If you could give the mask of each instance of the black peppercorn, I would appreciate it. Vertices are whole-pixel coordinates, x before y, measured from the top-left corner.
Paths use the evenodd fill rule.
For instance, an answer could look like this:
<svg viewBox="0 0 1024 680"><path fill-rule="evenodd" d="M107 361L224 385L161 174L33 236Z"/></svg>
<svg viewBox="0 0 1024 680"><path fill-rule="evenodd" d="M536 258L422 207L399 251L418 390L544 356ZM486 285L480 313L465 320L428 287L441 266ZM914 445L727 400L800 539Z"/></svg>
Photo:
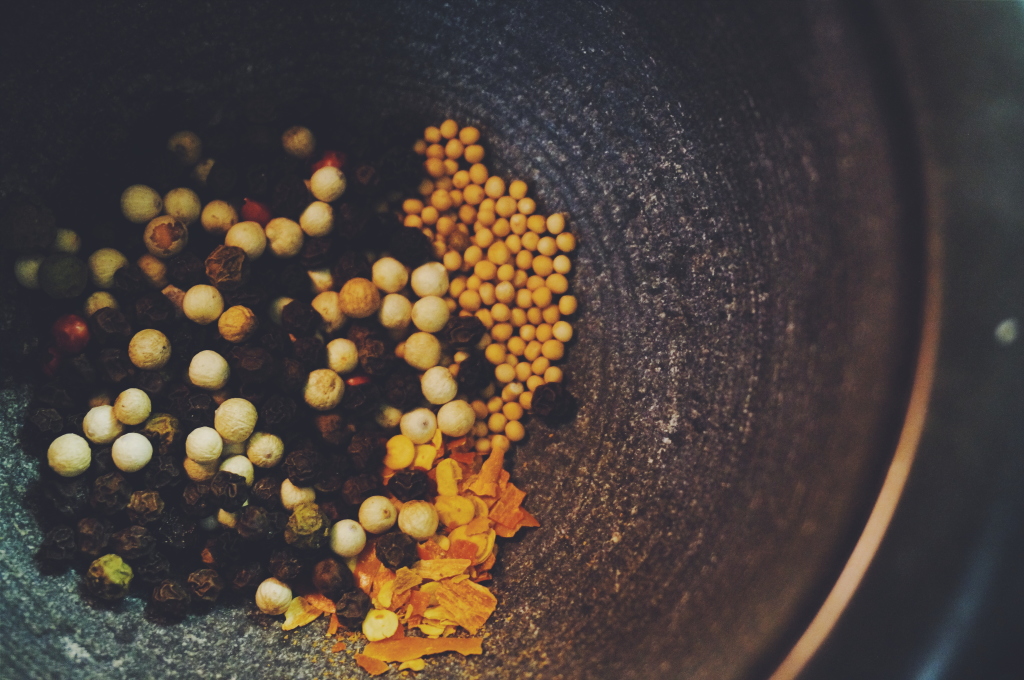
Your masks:
<svg viewBox="0 0 1024 680"><path fill-rule="evenodd" d="M90 502L95 509L103 514L110 515L125 509L129 502L132 490L124 476L118 472L111 472L97 477L94 482Z"/></svg>
<svg viewBox="0 0 1024 680"><path fill-rule="evenodd" d="M75 531L69 527L61 525L53 528L47 532L36 554L36 558L41 568L48 572L60 571L75 557L77 550Z"/></svg>
<svg viewBox="0 0 1024 680"><path fill-rule="evenodd" d="M214 416L217 406L211 395L205 392L199 392L190 394L185 405L181 420L185 427L192 429L203 426L212 427L214 423Z"/></svg>
<svg viewBox="0 0 1024 680"><path fill-rule="evenodd" d="M352 466L348 457L343 455L328 455L321 457L322 463L321 474L313 481L312 485L319 493L329 495L341 490L344 483L350 475Z"/></svg>
<svg viewBox="0 0 1024 680"><path fill-rule="evenodd" d="M113 288L124 297L131 299L148 291L150 288L149 282L138 265L134 264L128 264L118 269L114 274Z"/></svg>
<svg viewBox="0 0 1024 680"><path fill-rule="evenodd" d="M297 298L307 296L309 291L310 281L307 271L301 265L296 262L289 262L280 268L276 278L278 285L278 291L286 297Z"/></svg>
<svg viewBox="0 0 1024 680"><path fill-rule="evenodd" d="M216 570L207 568L194 571L190 573L187 579L187 585L193 597L206 602L211 603L216 602L224 587L224 581Z"/></svg>
<svg viewBox="0 0 1024 680"><path fill-rule="evenodd" d="M258 504L268 509L276 509L280 507L280 495L281 479L275 476L267 476L256 480L251 489L250 503Z"/></svg>
<svg viewBox="0 0 1024 680"><path fill-rule="evenodd" d="M203 562L218 568L230 567L239 563L244 557L244 549L243 540L234 531L224 531L207 540L206 544L201 554L201 558Z"/></svg>
<svg viewBox="0 0 1024 680"><path fill-rule="evenodd" d="M376 383L371 381L349 384L346 388L339 406L343 410L356 416L366 417L379 406L380 391Z"/></svg>
<svg viewBox="0 0 1024 680"><path fill-rule="evenodd" d="M179 288L186 291L193 286L207 283L204 261L191 251L187 250L167 261L167 278L170 283Z"/></svg>
<svg viewBox="0 0 1024 680"><path fill-rule="evenodd" d="M363 621L371 608L371 601L368 595L360 589L355 589L342 594L336 601L336 612L339 622L351 630L360 630Z"/></svg>
<svg viewBox="0 0 1024 680"><path fill-rule="evenodd" d="M166 556L156 550L143 557L133 561L133 567L136 577L142 582L148 584L155 584L167 578L171 575L171 565Z"/></svg>
<svg viewBox="0 0 1024 680"><path fill-rule="evenodd" d="M34 400L45 406L56 409L61 412L66 413L76 407L75 401L64 386L54 383L47 383L37 388L34 395Z"/></svg>
<svg viewBox="0 0 1024 680"><path fill-rule="evenodd" d="M390 240L388 249L393 257L411 269L418 267L434 256L432 244L428 238L418 229L405 228L394 232Z"/></svg>
<svg viewBox="0 0 1024 680"><path fill-rule="evenodd" d="M64 425L64 421L60 413L55 408L37 408L31 412L28 419L35 427L42 434L58 435L62 430Z"/></svg>
<svg viewBox="0 0 1024 680"><path fill-rule="evenodd" d="M92 486L85 474L71 479L60 478L56 479L48 479L43 488L43 495L50 503L55 511L66 520L73 521L85 513L89 506L92 490Z"/></svg>
<svg viewBox="0 0 1024 680"><path fill-rule="evenodd" d="M299 260L302 265L309 270L322 269L327 268L333 261L335 256L334 249L334 239L330 237L314 237L312 238L306 238L299 256Z"/></svg>
<svg viewBox="0 0 1024 680"><path fill-rule="evenodd" d="M343 593L351 590L356 586L352 573L346 565L336 558L328 557L316 563L313 568L312 577L313 587L322 594L332 600L337 599Z"/></svg>
<svg viewBox="0 0 1024 680"><path fill-rule="evenodd" d="M156 398L162 395L167 386L167 375L159 371L147 371L141 370L137 372L136 381L136 386L146 392L151 398Z"/></svg>
<svg viewBox="0 0 1024 680"><path fill-rule="evenodd" d="M110 307L106 307L94 312L88 320L91 336L101 345L126 345L132 336L132 328L121 311Z"/></svg>
<svg viewBox="0 0 1024 680"><path fill-rule="evenodd" d="M345 482L342 488L342 497L344 501L350 505L359 506L364 501L371 496L378 495L381 490L377 477L371 474L361 474L352 477Z"/></svg>
<svg viewBox="0 0 1024 680"><path fill-rule="evenodd" d="M153 458L142 471L143 483L149 489L157 490L166 488L173 489L183 482L185 478L182 467L170 456L158 456Z"/></svg>
<svg viewBox="0 0 1024 680"><path fill-rule="evenodd" d="M173 328L169 336L175 356L190 358L201 350L206 349L210 341L208 334L207 327L194 324L179 324Z"/></svg>
<svg viewBox="0 0 1024 680"><path fill-rule="evenodd" d="M292 300L281 310L281 327L287 332L297 336L305 336L314 333L323 319L309 303L298 300Z"/></svg>
<svg viewBox="0 0 1024 680"><path fill-rule="evenodd" d="M160 519L153 524L152 532L162 547L172 552L182 554L194 549L199 541L199 531L195 522L187 517L179 510L167 508Z"/></svg>
<svg viewBox="0 0 1024 680"><path fill-rule="evenodd" d="M375 545L375 554L384 566L395 571L403 567L410 567L419 559L418 554L417 543L415 539L401 532L391 532L379 537Z"/></svg>
<svg viewBox="0 0 1024 680"><path fill-rule="evenodd" d="M304 181L296 176L282 178L275 186L270 201L273 214L297 220L310 201L309 192Z"/></svg>
<svg viewBox="0 0 1024 680"><path fill-rule="evenodd" d="M229 584L232 590L242 592L255 591L259 585L266 577L266 572L262 564L257 561L251 561L241 564L230 573Z"/></svg>
<svg viewBox="0 0 1024 680"><path fill-rule="evenodd" d="M127 560L134 560L139 559L149 554L155 548L156 540L145 527L138 525L133 525L112 534L110 541L110 548L112 552Z"/></svg>
<svg viewBox="0 0 1024 680"><path fill-rule="evenodd" d="M268 385L253 383L244 383L238 386L238 397L246 400L253 404L259 411L266 399L270 389Z"/></svg>
<svg viewBox="0 0 1024 680"><path fill-rule="evenodd" d="M168 579L160 582L153 589L149 605L151 614L161 619L169 621L176 621L186 618L191 600L189 590L178 581Z"/></svg>
<svg viewBox="0 0 1024 680"><path fill-rule="evenodd" d="M238 305L247 307L250 309L256 309L261 307L269 300L269 295L266 289L261 283L251 280L256 277L251 276L248 283L234 290L223 291L223 295L225 308Z"/></svg>
<svg viewBox="0 0 1024 680"><path fill-rule="evenodd" d="M423 397L420 379L417 373L410 367L404 367L400 366L385 378L383 389L383 398L389 404L401 410L408 410L419 404ZM493 377L493 367L490 373Z"/></svg>
<svg viewBox="0 0 1024 680"><path fill-rule="evenodd" d="M301 449L289 453L284 459L284 470L288 479L297 487L309 487L323 474L323 462L319 453L313 449Z"/></svg>
<svg viewBox="0 0 1024 680"><path fill-rule="evenodd" d="M112 458L112 447L108 446L98 448L94 451L89 471L98 476L119 471Z"/></svg>
<svg viewBox="0 0 1024 680"><path fill-rule="evenodd" d="M320 442L331 447L346 447L356 430L356 426L342 415L334 412L319 413L314 416L313 423L319 438Z"/></svg>
<svg viewBox="0 0 1024 680"><path fill-rule="evenodd" d="M129 359L126 351L114 348L102 349L99 355L98 366L101 379L114 386L121 386L127 383L136 374L136 369Z"/></svg>
<svg viewBox="0 0 1024 680"><path fill-rule="evenodd" d="M259 346L241 345L232 348L227 354L227 360L231 369L231 376L242 383L263 383L274 377L275 365L273 355L269 351Z"/></svg>
<svg viewBox="0 0 1024 680"><path fill-rule="evenodd" d="M388 482L387 490L399 500L403 502L426 499L429 488L429 480L425 472L417 470L403 470L395 473Z"/></svg>
<svg viewBox="0 0 1024 680"><path fill-rule="evenodd" d="M352 278L372 278L372 269L366 258L354 250L350 250L343 253L332 268L332 277L335 285L339 287ZM338 215L336 212L336 228L338 225Z"/></svg>
<svg viewBox="0 0 1024 680"><path fill-rule="evenodd" d="M70 382L81 387L91 387L97 383L99 376L95 366L91 359L84 354L81 354L70 358L66 361L67 374Z"/></svg>
<svg viewBox="0 0 1024 680"><path fill-rule="evenodd" d="M106 552L112 534L112 530L109 524L97 518L88 517L80 520L76 526L76 542L78 550L85 555L96 557Z"/></svg>
<svg viewBox="0 0 1024 680"><path fill-rule="evenodd" d="M474 316L452 316L438 335L439 339L455 348L463 348L475 346L482 338L487 330L481 320Z"/></svg>
<svg viewBox="0 0 1024 680"><path fill-rule="evenodd" d="M306 383L309 372L298 360L290 358L284 358L281 363L281 371L279 381L281 389L290 394L297 394L302 391Z"/></svg>
<svg viewBox="0 0 1024 680"><path fill-rule="evenodd" d="M217 507L229 512L234 512L242 508L249 496L249 492L246 480L243 476L224 470L217 472L210 481L210 490L214 498L214 502Z"/></svg>
<svg viewBox="0 0 1024 680"><path fill-rule="evenodd" d="M306 573L309 564L307 560L300 558L296 552L291 549L287 548L286 549L274 551L271 555L268 563L271 574L276 578L285 582L293 582L297 580Z"/></svg>
<svg viewBox="0 0 1024 680"><path fill-rule="evenodd" d="M205 260L205 274L211 284L220 290L235 290L241 288L248 281L250 274L250 267L244 250L236 246L218 245Z"/></svg>
<svg viewBox="0 0 1024 680"><path fill-rule="evenodd" d="M242 509L237 518L235 529L241 537L247 540L264 540L269 537L271 530L271 520L270 513L263 507L256 505L249 505Z"/></svg>
<svg viewBox="0 0 1024 680"><path fill-rule="evenodd" d="M324 342L319 338L314 336L298 337L293 344L293 353L295 358L306 372L321 368L326 365L326 350Z"/></svg>
<svg viewBox="0 0 1024 680"><path fill-rule="evenodd" d="M474 352L459 364L459 369L457 377L457 381L462 390L469 392L484 389L491 381L494 375L494 367L480 352Z"/></svg>
<svg viewBox="0 0 1024 680"><path fill-rule="evenodd" d="M379 335L372 333L364 336L361 340L355 341L360 365L363 371L372 376L386 375L392 371L398 360L386 341ZM350 332L350 340L353 333Z"/></svg>
<svg viewBox="0 0 1024 680"><path fill-rule="evenodd" d="M239 184L239 176L238 171L235 165L218 157L218 159L210 170L206 184L211 196L216 196L220 197L233 195Z"/></svg>
<svg viewBox="0 0 1024 680"><path fill-rule="evenodd" d="M166 331L175 320L177 310L167 297L159 293L149 293L138 298L134 304L135 320L140 327L147 328L153 328Z"/></svg>
<svg viewBox="0 0 1024 680"><path fill-rule="evenodd" d="M556 425L567 421L575 414L576 400L560 383L547 383L538 387L534 392L531 409L533 414L541 417L550 425Z"/></svg>
<svg viewBox="0 0 1024 680"><path fill-rule="evenodd" d="M173 416L165 413L153 413L145 422L140 432L150 441L157 457L164 457L178 452L179 448L183 447L185 438L179 420ZM187 405L188 394L186 390L183 396L185 405Z"/></svg>
<svg viewBox="0 0 1024 680"><path fill-rule="evenodd" d="M287 334L279 326L260 323L261 330L258 339L258 344L273 355L279 355L287 351L291 345L291 341Z"/></svg>
<svg viewBox="0 0 1024 680"><path fill-rule="evenodd" d="M216 499L211 490L209 482L192 482L185 487L182 496L182 509L188 515L194 517L202 517L209 516L216 508Z"/></svg>
<svg viewBox="0 0 1024 680"><path fill-rule="evenodd" d="M264 428L270 432L280 434L288 430L294 423L297 410L297 403L290 397L283 394L274 394L266 398L260 416Z"/></svg>
<svg viewBox="0 0 1024 680"><path fill-rule="evenodd" d="M151 490L133 491L128 504L128 517L135 524L145 524L157 520L164 511L164 502L159 493Z"/></svg>
<svg viewBox="0 0 1024 680"><path fill-rule="evenodd" d="M347 452L354 468L362 472L376 472L386 453L386 445L384 439L377 433L364 431L354 435L347 447Z"/></svg>

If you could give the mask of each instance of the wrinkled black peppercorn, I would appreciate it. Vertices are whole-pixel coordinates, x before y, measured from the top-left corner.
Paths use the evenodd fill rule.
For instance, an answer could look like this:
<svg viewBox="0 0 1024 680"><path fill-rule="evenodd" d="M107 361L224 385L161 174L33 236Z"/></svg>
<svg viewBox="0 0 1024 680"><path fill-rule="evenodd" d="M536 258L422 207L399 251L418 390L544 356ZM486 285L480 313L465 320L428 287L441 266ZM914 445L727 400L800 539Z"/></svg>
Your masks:
<svg viewBox="0 0 1024 680"><path fill-rule="evenodd" d="M329 237L314 237L312 238L306 238L299 256L301 264L308 269L324 269L334 260L334 239Z"/></svg>
<svg viewBox="0 0 1024 680"><path fill-rule="evenodd" d="M389 404L401 410L408 410L419 404L423 397L419 375L410 367L399 367L385 378L383 399ZM494 375L492 367L489 378Z"/></svg>
<svg viewBox="0 0 1024 680"><path fill-rule="evenodd" d="M89 506L92 492L92 486L85 475L69 479L61 478L48 481L43 487L43 495L51 504L54 510L65 519L71 521L85 513Z"/></svg>
<svg viewBox="0 0 1024 680"><path fill-rule="evenodd" d="M371 607L371 601L368 595L360 589L355 589L342 594L336 601L336 612L340 623L350 630L360 630L362 623Z"/></svg>
<svg viewBox="0 0 1024 680"><path fill-rule="evenodd" d="M205 274L211 284L220 290L235 290L240 288L248 281L250 274L250 266L244 251L237 246L219 245L210 253L205 262Z"/></svg>
<svg viewBox="0 0 1024 680"><path fill-rule="evenodd" d="M476 316L452 316L438 335L439 339L455 348L464 348L476 345L482 338L487 330L483 323Z"/></svg>
<svg viewBox="0 0 1024 680"><path fill-rule="evenodd" d="M379 404L380 391L375 382L368 381L347 385L340 405L341 409L355 416L365 417L377 408Z"/></svg>
<svg viewBox="0 0 1024 680"><path fill-rule="evenodd" d="M144 485L150 489L174 488L184 481L185 477L180 464L175 462L171 456L155 456L144 468L142 473Z"/></svg>
<svg viewBox="0 0 1024 680"><path fill-rule="evenodd" d="M244 549L243 540L234 531L224 531L207 541L201 555L203 562L219 568L232 566L240 562L244 556Z"/></svg>
<svg viewBox="0 0 1024 680"><path fill-rule="evenodd" d="M284 358L281 363L281 372L279 378L279 383L282 390L289 394L300 394L304 387L308 378L309 370L305 368L301 362L292 358Z"/></svg>
<svg viewBox="0 0 1024 680"><path fill-rule="evenodd" d="M347 452L354 468L362 472L376 472L386 453L386 447L384 439L377 433L364 431L353 435L351 440L347 447Z"/></svg>
<svg viewBox="0 0 1024 680"><path fill-rule="evenodd" d="M125 509L129 502L132 490L124 476L118 472L111 472L96 478L94 482L90 502L95 509L103 514L110 515Z"/></svg>
<svg viewBox="0 0 1024 680"><path fill-rule="evenodd" d="M296 359L302 366L307 375L311 371L322 367L326 365L326 351L324 342L318 337L307 336L297 338L293 345L293 353Z"/></svg>
<svg viewBox="0 0 1024 680"><path fill-rule="evenodd" d="M249 491L246 480L243 476L228 471L222 470L217 472L210 481L210 491L214 497L216 506L231 513L238 510L248 501Z"/></svg>
<svg viewBox="0 0 1024 680"><path fill-rule="evenodd" d="M416 540L406 534L397 531L382 535L375 544L375 554L384 566L395 571L403 567L409 567L419 559Z"/></svg>
<svg viewBox="0 0 1024 680"><path fill-rule="evenodd" d="M168 579L160 582L153 589L149 605L151 614L160 618L172 621L182 620L187 615L191 600L190 592L183 584L175 580Z"/></svg>
<svg viewBox="0 0 1024 680"><path fill-rule="evenodd" d="M290 348L291 341L287 334L278 326L274 325L261 325L261 331L258 337L258 344L275 356L280 355Z"/></svg>
<svg viewBox="0 0 1024 680"><path fill-rule="evenodd" d="M133 525L112 534L110 542L110 548L112 552L127 560L137 560L149 554L155 548L156 540L145 527L138 525Z"/></svg>
<svg viewBox="0 0 1024 680"><path fill-rule="evenodd" d="M280 434L290 428L294 423L298 404L290 397L283 394L275 394L268 397L264 404L260 416L263 426L269 431L276 434Z"/></svg>
<svg viewBox="0 0 1024 680"><path fill-rule="evenodd" d="M573 416L576 406L576 399L559 383L547 383L535 389L532 404L532 412L542 418L550 425L555 425L565 422Z"/></svg>
<svg viewBox="0 0 1024 680"><path fill-rule="evenodd" d="M250 561L241 565L234 569L230 576L229 585L232 590L241 592L254 591L266 577L266 572L262 564L257 561Z"/></svg>
<svg viewBox="0 0 1024 680"><path fill-rule="evenodd" d="M92 460L89 470L96 475L104 475L110 473L119 471L112 458L112 447L105 446L94 450Z"/></svg>
<svg viewBox="0 0 1024 680"><path fill-rule="evenodd" d="M64 386L54 383L47 383L39 387L35 392L34 399L39 403L65 413L77 407L76 403L68 391Z"/></svg>
<svg viewBox="0 0 1024 680"><path fill-rule="evenodd" d="M332 268L332 275L335 285L339 287L352 278L365 278L370 279L372 276L372 269L366 258L354 250L350 250L343 253ZM338 212L335 216L336 220L335 224L338 225Z"/></svg>
<svg viewBox="0 0 1024 680"><path fill-rule="evenodd" d="M302 487L311 486L323 472L323 462L319 453L312 449L301 449L289 453L284 459L284 470L287 477L295 486Z"/></svg>
<svg viewBox="0 0 1024 680"><path fill-rule="evenodd" d="M314 426L321 442L332 447L346 447L356 430L356 425L337 412L329 412L327 413L318 413L313 420Z"/></svg>
<svg viewBox="0 0 1024 680"><path fill-rule="evenodd" d="M203 260L191 251L187 250L167 261L167 278L170 283L181 289L186 291L193 286L207 283L205 269L205 264Z"/></svg>
<svg viewBox="0 0 1024 680"><path fill-rule="evenodd" d="M355 586L353 574L346 565L336 558L328 557L316 563L313 568L312 577L312 584L320 593L333 600L339 598L342 593L352 590Z"/></svg>
<svg viewBox="0 0 1024 680"><path fill-rule="evenodd" d="M309 202L309 192L304 181L297 177L286 177L278 182L274 188L271 200L271 209L273 214L297 220Z"/></svg>
<svg viewBox="0 0 1024 680"><path fill-rule="evenodd" d="M188 515L194 517L203 517L208 516L217 509L216 498L211 490L209 482L192 482L185 487L182 496L182 509Z"/></svg>
<svg viewBox="0 0 1024 680"><path fill-rule="evenodd" d="M405 228L395 232L390 239L388 249L393 257L411 269L423 264L434 256L432 245L428 237L418 229Z"/></svg>
<svg viewBox="0 0 1024 680"><path fill-rule="evenodd" d="M122 349L108 348L101 351L98 360L98 366L101 379L115 386L120 386L130 380L136 374L136 369L129 359L127 353Z"/></svg>
<svg viewBox="0 0 1024 680"><path fill-rule="evenodd" d="M202 392L200 393L194 393L189 396L181 419L183 424L187 427L192 429L204 426L213 426L214 422L214 416L217 406L210 394Z"/></svg>
<svg viewBox="0 0 1024 680"><path fill-rule="evenodd" d="M258 504L268 509L274 510L280 508L280 497L281 479L275 476L267 476L256 480L250 491L250 503Z"/></svg>
<svg viewBox="0 0 1024 680"><path fill-rule="evenodd" d="M158 371L145 371L141 370L137 372L136 381L136 386L146 392L152 398L162 395L167 386L167 375Z"/></svg>
<svg viewBox="0 0 1024 680"><path fill-rule="evenodd" d="M44 434L57 435L62 431L64 425L64 421L60 413L55 408L39 408L32 411L28 419L37 429L40 433Z"/></svg>
<svg viewBox="0 0 1024 680"><path fill-rule="evenodd" d="M263 507L251 504L242 510L238 515L235 528L239 535L246 540L264 540L268 538L272 529L270 513Z"/></svg>
<svg viewBox="0 0 1024 680"><path fill-rule="evenodd" d="M95 312L89 319L89 324L91 335L99 343L105 345L126 345L132 336L132 329L123 313L116 309L105 307Z"/></svg>
<svg viewBox="0 0 1024 680"><path fill-rule="evenodd" d="M281 327L287 332L297 336L305 336L314 333L322 321L322 317L313 308L309 303L298 300L292 300L281 310Z"/></svg>
<svg viewBox="0 0 1024 680"><path fill-rule="evenodd" d="M157 457L164 457L177 453L179 448L183 447L185 438L179 420L174 416L164 413L153 413L145 422L140 432L150 441ZM188 393L186 388L182 397L187 405Z"/></svg>
<svg viewBox="0 0 1024 680"><path fill-rule="evenodd" d="M387 490L399 500L403 502L426 499L429 488L429 480L425 472L417 470L402 470L393 475L387 485Z"/></svg>
<svg viewBox="0 0 1024 680"><path fill-rule="evenodd" d="M132 565L136 576L142 583L153 584L158 583L171 575L171 565L167 557L160 552L155 550L148 555L133 561Z"/></svg>
<svg viewBox="0 0 1024 680"><path fill-rule="evenodd" d="M61 525L53 528L47 532L36 554L36 558L46 571L53 571L61 569L74 558L77 552L76 537L75 531L69 527Z"/></svg>
<svg viewBox="0 0 1024 680"><path fill-rule="evenodd" d="M165 509L162 518L153 525L152 531L161 546L177 553L185 553L195 548L199 539L199 531L195 522L184 515L181 511L174 509Z"/></svg>
<svg viewBox="0 0 1024 680"><path fill-rule="evenodd" d="M138 264L129 264L118 269L114 274L114 280L113 287L115 291L124 294L124 297L131 298L144 293L150 289L149 283Z"/></svg>
<svg viewBox="0 0 1024 680"><path fill-rule="evenodd" d="M226 358L231 369L231 376L242 383L262 383L268 381L274 376L275 368L275 362L271 353L262 347L249 345L243 345L232 348Z"/></svg>
<svg viewBox="0 0 1024 680"><path fill-rule="evenodd" d="M193 597L199 600L211 603L216 602L225 585L223 580L220 575L215 569L205 568L194 571L190 573L187 579L187 585Z"/></svg>
<svg viewBox="0 0 1024 680"><path fill-rule="evenodd" d="M350 478L344 484L342 490L342 497L344 501L350 505L359 506L364 501L371 496L376 495L380 492L380 485L375 475L371 474L361 474Z"/></svg>
<svg viewBox="0 0 1024 680"><path fill-rule="evenodd" d="M296 552L290 549L273 551L269 559L269 568L272 575L282 581L287 582L292 582L300 578L307 570L309 564L307 560L300 558Z"/></svg>
<svg viewBox="0 0 1024 680"><path fill-rule="evenodd" d="M163 512L165 505L158 491L147 490L133 492L127 505L129 519L135 524L145 524L157 520Z"/></svg>
<svg viewBox="0 0 1024 680"><path fill-rule="evenodd" d="M309 290L310 280L306 270L298 262L289 262L280 269L277 277L278 291L286 297L296 298L306 296Z"/></svg>
<svg viewBox="0 0 1024 680"><path fill-rule="evenodd" d="M159 293L149 293L137 299L134 306L136 320L139 326L145 328L154 328L160 330L165 330L174 322L177 310L173 304L163 295Z"/></svg>
<svg viewBox="0 0 1024 680"><path fill-rule="evenodd" d="M350 475L352 466L349 457L342 455L328 455L321 457L322 461L321 473L312 484L315 489L322 494L332 494L342 489L344 483Z"/></svg>
<svg viewBox="0 0 1024 680"><path fill-rule="evenodd" d="M78 550L88 556L97 557L107 551L112 532L110 525L97 518L87 517L80 520L76 526L76 542Z"/></svg>
<svg viewBox="0 0 1024 680"><path fill-rule="evenodd" d="M457 382L462 389L469 392L485 388L490 382L494 375L494 367L480 352L474 352L459 364L459 369L457 377Z"/></svg>

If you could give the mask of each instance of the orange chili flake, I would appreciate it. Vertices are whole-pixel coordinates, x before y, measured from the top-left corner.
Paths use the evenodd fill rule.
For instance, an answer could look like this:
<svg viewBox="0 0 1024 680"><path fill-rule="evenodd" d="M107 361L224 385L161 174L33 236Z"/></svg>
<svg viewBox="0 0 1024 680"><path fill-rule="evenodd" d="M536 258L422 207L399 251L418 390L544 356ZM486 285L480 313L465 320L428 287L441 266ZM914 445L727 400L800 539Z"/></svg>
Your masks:
<svg viewBox="0 0 1024 680"><path fill-rule="evenodd" d="M440 581L440 586L436 593L439 604L450 613L452 619L473 635L482 627L496 607L497 601L494 595L486 588L466 579L457 583L452 580Z"/></svg>
<svg viewBox="0 0 1024 680"><path fill-rule="evenodd" d="M418 546L418 552L421 560L430 560L440 558L445 556L445 552L432 538L423 543Z"/></svg>
<svg viewBox="0 0 1024 680"><path fill-rule="evenodd" d="M389 670L388 664L378 659L362 654L356 654L354 658L357 664L373 676L381 675Z"/></svg>
<svg viewBox="0 0 1024 680"><path fill-rule="evenodd" d="M414 572L423 579L436 581L458 575L466 571L471 566L471 559L449 557L445 559L422 560L414 566ZM467 542L472 548L474 558L477 547L471 543Z"/></svg>
<svg viewBox="0 0 1024 680"><path fill-rule="evenodd" d="M398 641L387 640L378 642L372 642L366 645L363 655L380 661L399 662L411 661L423 656L451 651L464 655L482 654L482 638L437 638L437 639L409 637Z"/></svg>
<svg viewBox="0 0 1024 680"><path fill-rule="evenodd" d="M483 464L477 477L469 486L469 490L481 496L495 496L499 494L498 483L503 467L505 455L505 451L502 446L493 450Z"/></svg>
<svg viewBox="0 0 1024 680"><path fill-rule="evenodd" d="M319 593L312 593L305 596L306 602L313 607L325 613L329 613L334 614L336 611L335 603L325 596Z"/></svg>
<svg viewBox="0 0 1024 680"><path fill-rule="evenodd" d="M412 615L410 618L410 623L412 623L412 617L422 617L423 614L429 606L430 598L430 594L417 590L416 590L411 592L410 602L412 606Z"/></svg>
<svg viewBox="0 0 1024 680"><path fill-rule="evenodd" d="M469 541L459 540L455 540L452 544L447 553L448 559L455 560L466 560L470 562L476 558L477 550L477 546Z"/></svg>
<svg viewBox="0 0 1024 680"><path fill-rule="evenodd" d="M332 613L326 635L329 637L334 635L338 630L340 623L336 613ZM333 651L339 651L338 649Z"/></svg>

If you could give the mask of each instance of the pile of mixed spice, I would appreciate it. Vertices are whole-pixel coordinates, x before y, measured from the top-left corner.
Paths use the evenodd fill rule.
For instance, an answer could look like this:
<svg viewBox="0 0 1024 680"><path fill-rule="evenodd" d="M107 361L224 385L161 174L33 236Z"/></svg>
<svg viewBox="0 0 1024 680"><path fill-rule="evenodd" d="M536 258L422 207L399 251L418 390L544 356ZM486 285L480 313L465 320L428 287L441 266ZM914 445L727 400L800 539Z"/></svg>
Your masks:
<svg viewBox="0 0 1024 680"><path fill-rule="evenodd" d="M42 484L54 521L36 557L45 571L80 566L89 595L104 600L122 599L142 583L152 617L176 620L225 594L247 594L265 614L283 615L285 631L328 616L328 635L359 630L369 642L354 658L369 673L424 668L423 656L443 652L482 653L480 631L498 603L486 585L498 555L497 539L537 525L504 465L511 444L525 438L524 417L530 412L555 423L571 417L574 405L558 365L572 336L576 299L568 293L575 241L562 214L540 215L524 181L507 182L487 171L479 130L449 121L426 129L409 157L424 170L416 198L402 196L374 164L352 162L340 151L318 149L314 132L299 125L283 131L279 146L233 149L218 143L215 157L194 132L177 132L166 143L173 177L188 177L181 187L130 186L121 195L122 216L136 226L136 242L98 249L82 262L79 234L55 228L45 253L28 253L14 264L19 282L79 307L55 320L43 370L49 378L37 392L25 427L48 464ZM31 206L12 218L50 224L45 208Z"/></svg>

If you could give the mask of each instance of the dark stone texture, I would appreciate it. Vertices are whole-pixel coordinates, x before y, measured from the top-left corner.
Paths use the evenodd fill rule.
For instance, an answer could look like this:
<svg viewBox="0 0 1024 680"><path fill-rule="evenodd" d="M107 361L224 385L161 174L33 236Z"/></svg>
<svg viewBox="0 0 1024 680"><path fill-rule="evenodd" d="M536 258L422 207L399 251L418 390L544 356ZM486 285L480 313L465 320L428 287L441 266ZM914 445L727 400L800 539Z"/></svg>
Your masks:
<svg viewBox="0 0 1024 680"><path fill-rule="evenodd" d="M104 161L156 103L172 98L202 102L262 91L288 98L309 87L326 93L353 148L383 132L406 145L423 125L449 117L481 127L493 170L528 181L543 212L568 211L580 242L573 285L581 304L566 372L580 408L576 420L555 430L534 422L528 441L515 452L514 477L543 526L502 545L494 590L499 600L482 657L431 659L421 678L477 677L738 678L780 654L809 619L846 558L878 488L901 418L916 333L920 244L905 215L885 126L862 56L840 17L809 3L783 2L729 8L718 3L471 3L443 8L422 3L317 3L300 9L259 0L243 6L141 2L55 9L44 3L20 6L8 23L3 50L17 65L0 82L4 109L0 137L0 192L27 186L51 198L84 175L66 176L85 153L103 171L98 208L115 215L120 188L139 179ZM322 621L285 636L247 601L167 629L142 618L142 602L130 596L117 611L91 608L75 596L73 576L40 577L30 560L42 533L21 501L36 469L14 442L28 390L8 380L3 403L0 507L4 509L0 659L15 677L346 677L354 666L329 666L320 652Z"/></svg>

